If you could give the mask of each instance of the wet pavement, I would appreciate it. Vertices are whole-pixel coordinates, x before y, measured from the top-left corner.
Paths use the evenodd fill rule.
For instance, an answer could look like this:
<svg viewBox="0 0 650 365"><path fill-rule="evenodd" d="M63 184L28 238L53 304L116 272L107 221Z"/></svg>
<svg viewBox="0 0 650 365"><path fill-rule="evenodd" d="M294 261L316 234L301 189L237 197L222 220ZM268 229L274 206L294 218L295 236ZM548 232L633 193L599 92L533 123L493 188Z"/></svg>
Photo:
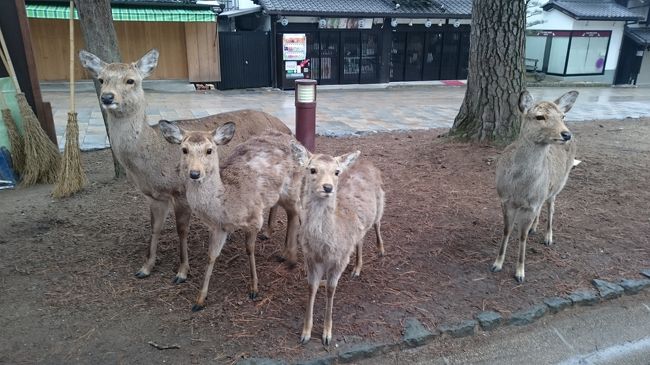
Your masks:
<svg viewBox="0 0 650 365"><path fill-rule="evenodd" d="M450 127L462 102L465 91L465 86L408 86L398 87L359 89L319 89L317 109L317 133L324 135L346 135L398 130L411 130ZM147 103L147 115L149 123L156 123L160 119L190 118L247 108L265 111L281 119L293 130L295 123L294 92L290 91L269 90L265 89L226 91L188 91L188 85L167 85L159 83L145 92ZM567 121L634 118L650 116L650 88L583 87L579 88L557 87L540 87L529 89L536 99L554 99L569 90L576 89L581 94L573 109L567 115ZM80 135L80 144L83 150L101 149L109 146L96 95L86 84L76 96ZM52 103L56 131L60 148L64 146L69 96L64 88L45 85L43 89L43 99Z"/></svg>

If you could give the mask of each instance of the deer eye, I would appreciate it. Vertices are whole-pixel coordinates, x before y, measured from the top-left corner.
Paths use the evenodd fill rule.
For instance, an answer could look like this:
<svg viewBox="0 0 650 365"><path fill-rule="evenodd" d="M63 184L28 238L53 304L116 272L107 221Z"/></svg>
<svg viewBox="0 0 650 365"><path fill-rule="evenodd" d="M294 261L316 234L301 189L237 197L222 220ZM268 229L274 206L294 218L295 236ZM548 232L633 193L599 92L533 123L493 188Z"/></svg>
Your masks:
<svg viewBox="0 0 650 365"><path fill-rule="evenodd" d="M104 83L104 80L101 78L99 78L98 81L101 85L102 84Z"/></svg>
<svg viewBox="0 0 650 365"><path fill-rule="evenodd" d="M311 174L316 174L317 172L318 171L314 168L311 168L310 171Z"/></svg>
<svg viewBox="0 0 650 365"><path fill-rule="evenodd" d="M188 149L184 147L182 149L182 153L184 154L188 154Z"/></svg>
<svg viewBox="0 0 650 365"><path fill-rule="evenodd" d="M545 116L541 115L536 116L536 119L539 120L544 120L546 119Z"/></svg>
<svg viewBox="0 0 650 365"><path fill-rule="evenodd" d="M131 85L135 83L135 80L131 79L129 79L125 82L130 85Z"/></svg>
<svg viewBox="0 0 650 365"><path fill-rule="evenodd" d="M206 152L206 154L210 155L211 153L212 155L212 148L208 148Z"/></svg>
<svg viewBox="0 0 650 365"><path fill-rule="evenodd" d="M338 176L340 173L340 171L338 170L335 171L335 176Z"/></svg>

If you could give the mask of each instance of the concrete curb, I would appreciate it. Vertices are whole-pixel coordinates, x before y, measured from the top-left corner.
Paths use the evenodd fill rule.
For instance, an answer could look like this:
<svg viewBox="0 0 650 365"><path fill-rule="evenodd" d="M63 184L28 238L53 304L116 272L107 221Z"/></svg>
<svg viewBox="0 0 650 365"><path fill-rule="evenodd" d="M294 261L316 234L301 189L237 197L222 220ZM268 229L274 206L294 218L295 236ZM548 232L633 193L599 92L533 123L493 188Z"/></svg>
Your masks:
<svg viewBox="0 0 650 365"><path fill-rule="evenodd" d="M503 318L501 314L491 311L478 312L473 318L454 323L446 323L441 325L434 331L428 330L417 318L409 317L404 320L403 338L399 341L392 343L360 343L320 358L299 361L294 364L309 365L319 365L342 364L370 358L395 351L427 345L442 336L456 338L467 337L478 333L477 327L484 331L490 331L502 325L522 326L530 324L548 314L555 314L573 306L591 306L607 300L619 298L623 295L633 295L638 293L642 290L650 288L650 269L644 269L639 273L649 279L621 279L618 284L599 279L592 280L592 284L599 292L586 288L576 290L566 297L552 297L543 299L543 304L537 304L514 313L507 319ZM249 358L238 361L236 365L281 365L289 363L280 360L262 358Z"/></svg>

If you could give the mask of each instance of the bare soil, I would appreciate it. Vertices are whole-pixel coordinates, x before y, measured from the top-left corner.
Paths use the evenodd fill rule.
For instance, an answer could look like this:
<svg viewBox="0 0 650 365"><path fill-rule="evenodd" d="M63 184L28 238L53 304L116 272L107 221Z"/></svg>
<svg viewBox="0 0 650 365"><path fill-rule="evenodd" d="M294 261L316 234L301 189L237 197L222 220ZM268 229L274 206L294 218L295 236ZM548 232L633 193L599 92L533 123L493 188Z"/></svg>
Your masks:
<svg viewBox="0 0 650 365"><path fill-rule="evenodd" d="M207 257L207 230L195 219L190 237L191 271L188 283L176 285L171 282L178 264L178 243L172 218L167 221L159 248L157 265L149 279L134 278L146 255L150 230L148 208L142 195L126 181L113 181L109 151L83 154L90 182L85 191L63 201L50 199L51 185L0 191L0 363L233 363L243 357L271 357L292 360L319 357L358 342L384 342L400 339L403 319L414 315L432 329L441 323L465 319L482 310L497 310L505 315L541 301L545 297L566 294L578 288L589 287L591 278L616 279L635 276L640 268L650 265L650 188L650 119L575 123L569 126L578 137L580 161L556 203L555 246L544 247L541 234L531 238L527 249L526 282L521 286L513 280L517 242L512 240L502 273L488 271L497 253L503 223L494 184L494 167L501 149L487 146L451 143L437 137L443 130L379 134L355 138L317 138L318 151L339 154L358 149L384 172L386 207L382 225L387 255L381 259L376 253L372 231L366 238L365 263L360 279L342 278L334 303L334 344L328 350L319 343L325 304L323 290L317 296L313 340L306 346L297 345L308 295L302 264L292 271L276 260L286 225L279 223L270 241L258 241L256 254L261 295L257 302L247 299L248 265L242 235L233 234L217 262L205 310L193 314L190 309L201 284ZM160 350L150 345L150 341L163 346L178 345L178 349Z"/></svg>

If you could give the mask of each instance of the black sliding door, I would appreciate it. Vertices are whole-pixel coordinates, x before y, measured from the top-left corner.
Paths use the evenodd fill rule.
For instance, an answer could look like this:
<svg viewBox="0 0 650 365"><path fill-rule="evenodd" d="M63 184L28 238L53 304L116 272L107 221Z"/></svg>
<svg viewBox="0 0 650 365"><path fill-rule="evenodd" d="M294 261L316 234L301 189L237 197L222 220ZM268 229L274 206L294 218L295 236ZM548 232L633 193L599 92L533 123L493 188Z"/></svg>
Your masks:
<svg viewBox="0 0 650 365"><path fill-rule="evenodd" d="M357 32L343 32L341 36L343 63L343 71L341 79L341 83L345 84L348 83L359 83L360 63L360 34Z"/></svg>
<svg viewBox="0 0 650 365"><path fill-rule="evenodd" d="M456 80L458 67L459 57L460 32L446 32L443 37L443 41L442 58L445 62L442 62L440 78L442 80Z"/></svg>
<svg viewBox="0 0 650 365"><path fill-rule="evenodd" d="M320 72L320 84L327 85L339 83L339 42L340 32L331 32L320 32L320 62L319 66Z"/></svg>
<svg viewBox="0 0 650 365"><path fill-rule="evenodd" d="M405 50L406 44L406 33L402 33L392 32L392 41L390 63L390 81L404 81Z"/></svg>
<svg viewBox="0 0 650 365"><path fill-rule="evenodd" d="M441 32L435 32L427 34L425 46L423 73L423 80L440 80L440 70L442 62L442 57L443 35Z"/></svg>
<svg viewBox="0 0 650 365"><path fill-rule="evenodd" d="M422 80L422 71L424 51L424 33L418 32L412 32L407 34L406 55L405 75L404 77L405 81L417 81Z"/></svg>
<svg viewBox="0 0 650 365"><path fill-rule="evenodd" d="M361 58L360 79L360 83L375 83L379 82L380 65L379 62L380 44L379 35L376 33L361 33Z"/></svg>

